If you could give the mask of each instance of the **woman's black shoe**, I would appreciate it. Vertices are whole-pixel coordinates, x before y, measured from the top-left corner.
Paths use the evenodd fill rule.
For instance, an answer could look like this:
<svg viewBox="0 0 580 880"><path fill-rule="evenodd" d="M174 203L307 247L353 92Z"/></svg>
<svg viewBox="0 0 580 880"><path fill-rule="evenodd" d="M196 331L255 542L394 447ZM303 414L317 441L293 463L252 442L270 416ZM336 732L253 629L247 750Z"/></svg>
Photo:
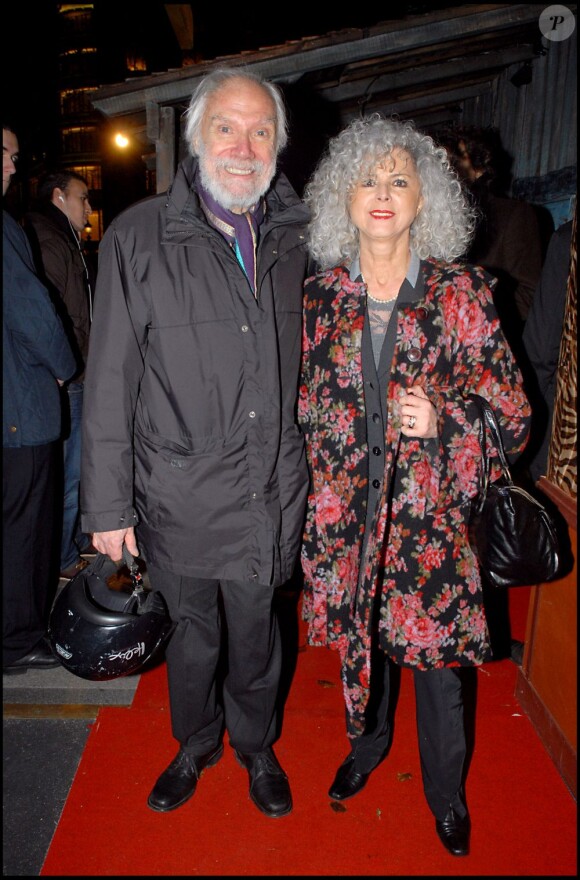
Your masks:
<svg viewBox="0 0 580 880"><path fill-rule="evenodd" d="M354 757L351 753L347 758L339 767L331 787L328 792L330 797L336 800L344 800L357 794L365 785L371 773L362 774L356 771Z"/></svg>
<svg viewBox="0 0 580 880"><path fill-rule="evenodd" d="M453 855L458 856L465 856L469 854L470 821L468 817L460 819L451 807L443 821L436 820L436 830L438 835L446 849Z"/></svg>

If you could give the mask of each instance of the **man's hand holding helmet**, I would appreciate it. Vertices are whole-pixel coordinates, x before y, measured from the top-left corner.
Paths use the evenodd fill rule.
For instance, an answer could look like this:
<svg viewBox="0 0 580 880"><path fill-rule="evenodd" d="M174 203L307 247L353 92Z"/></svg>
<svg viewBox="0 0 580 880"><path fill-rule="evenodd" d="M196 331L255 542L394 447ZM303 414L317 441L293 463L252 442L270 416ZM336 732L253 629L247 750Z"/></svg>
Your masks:
<svg viewBox="0 0 580 880"><path fill-rule="evenodd" d="M137 557L139 553L136 540L134 528L129 526L129 528L93 533L92 540L93 545L98 552L108 556L113 562L118 563L122 562L123 556L123 543L132 556Z"/></svg>

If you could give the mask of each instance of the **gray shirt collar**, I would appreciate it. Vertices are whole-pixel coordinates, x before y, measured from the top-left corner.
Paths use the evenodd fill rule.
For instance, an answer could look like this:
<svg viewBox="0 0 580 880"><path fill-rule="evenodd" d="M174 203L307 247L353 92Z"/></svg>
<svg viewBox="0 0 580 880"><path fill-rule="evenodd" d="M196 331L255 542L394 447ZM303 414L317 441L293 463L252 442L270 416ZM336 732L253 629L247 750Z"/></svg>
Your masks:
<svg viewBox="0 0 580 880"><path fill-rule="evenodd" d="M406 278L412 288L415 288L417 283L420 267L420 259L411 247L410 249L410 260ZM362 276L360 266L360 259L358 255L347 267L352 281L362 281Z"/></svg>

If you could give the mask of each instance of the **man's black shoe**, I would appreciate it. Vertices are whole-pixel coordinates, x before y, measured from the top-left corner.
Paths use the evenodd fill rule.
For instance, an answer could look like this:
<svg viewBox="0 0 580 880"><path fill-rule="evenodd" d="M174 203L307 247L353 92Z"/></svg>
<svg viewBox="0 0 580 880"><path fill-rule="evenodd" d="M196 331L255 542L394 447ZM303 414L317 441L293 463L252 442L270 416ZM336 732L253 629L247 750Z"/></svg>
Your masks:
<svg viewBox="0 0 580 880"><path fill-rule="evenodd" d="M355 759L351 753L347 758L339 767L334 780L328 792L330 797L336 800L343 800L351 797L357 794L365 785L371 773L364 774L357 772L355 768Z"/></svg>
<svg viewBox="0 0 580 880"><path fill-rule="evenodd" d="M61 666L59 659L53 652L47 639L43 636L31 651L21 658L8 664L3 667L3 674L11 675L24 673L29 669L35 669L39 670L52 668Z"/></svg>
<svg viewBox="0 0 580 880"><path fill-rule="evenodd" d="M216 748L202 756L191 755L181 750L157 781L147 801L149 807L154 810L163 812L172 810L182 805L194 794L199 779L204 769L215 765L223 755L223 745L221 744Z"/></svg>
<svg viewBox="0 0 580 880"><path fill-rule="evenodd" d="M465 856L469 854L470 821L468 817L460 819L451 806L443 821L436 820L436 830L438 835L446 849L453 855L458 856Z"/></svg>
<svg viewBox="0 0 580 880"><path fill-rule="evenodd" d="M268 748L262 752L250 754L245 754L235 751L236 758L240 764L248 770L250 784L249 795L254 804L266 815L270 817L281 817L290 813L292 809L292 798L288 779L281 767L272 749Z"/></svg>

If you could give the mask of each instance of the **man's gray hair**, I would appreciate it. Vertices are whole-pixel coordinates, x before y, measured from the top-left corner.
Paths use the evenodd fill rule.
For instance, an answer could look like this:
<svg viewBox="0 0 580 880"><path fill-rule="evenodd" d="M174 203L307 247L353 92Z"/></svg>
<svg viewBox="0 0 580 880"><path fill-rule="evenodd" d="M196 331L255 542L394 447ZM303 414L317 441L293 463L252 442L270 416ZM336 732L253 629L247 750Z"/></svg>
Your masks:
<svg viewBox="0 0 580 880"><path fill-rule="evenodd" d="M192 155L197 155L193 142L200 138L202 121L209 97L229 81L236 78L246 79L259 85L269 94L275 106L276 118L276 135L275 146L276 157L287 144L288 136L288 128L287 115L284 100L280 89L257 73L240 67L222 68L214 70L202 79L193 92L188 109L183 113L186 121L184 133L188 148Z"/></svg>

